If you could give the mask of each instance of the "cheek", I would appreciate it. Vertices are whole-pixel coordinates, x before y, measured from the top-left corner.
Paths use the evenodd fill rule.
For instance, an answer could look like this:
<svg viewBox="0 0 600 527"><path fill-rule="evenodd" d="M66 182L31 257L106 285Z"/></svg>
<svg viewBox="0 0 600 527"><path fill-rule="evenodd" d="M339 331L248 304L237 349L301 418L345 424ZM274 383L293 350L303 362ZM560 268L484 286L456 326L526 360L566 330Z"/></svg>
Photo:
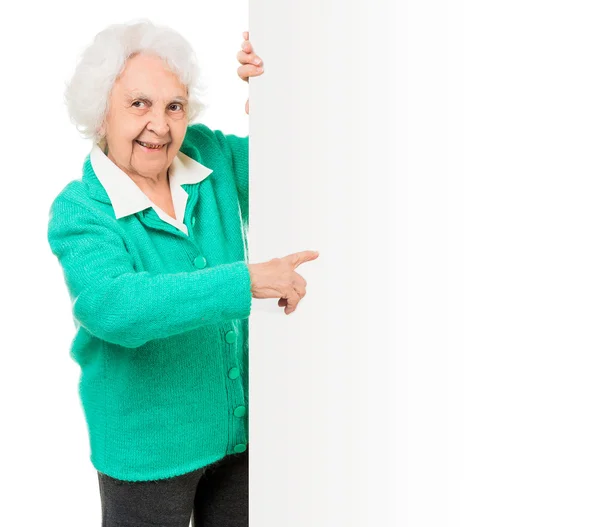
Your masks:
<svg viewBox="0 0 600 527"><path fill-rule="evenodd" d="M133 119L122 116L119 117L122 117L113 123L112 129L114 137L119 139L120 142L124 143L128 142L131 143L141 134L142 130L140 127L140 123Z"/></svg>
<svg viewBox="0 0 600 527"><path fill-rule="evenodd" d="M172 129L172 133L174 142L182 143L186 134L189 123L186 119L182 119L175 124Z"/></svg>
<svg viewBox="0 0 600 527"><path fill-rule="evenodd" d="M172 135L172 141L171 146L177 150L179 150L179 149L183 142L187 131L187 127L186 127L182 130L178 130L176 134L174 132Z"/></svg>

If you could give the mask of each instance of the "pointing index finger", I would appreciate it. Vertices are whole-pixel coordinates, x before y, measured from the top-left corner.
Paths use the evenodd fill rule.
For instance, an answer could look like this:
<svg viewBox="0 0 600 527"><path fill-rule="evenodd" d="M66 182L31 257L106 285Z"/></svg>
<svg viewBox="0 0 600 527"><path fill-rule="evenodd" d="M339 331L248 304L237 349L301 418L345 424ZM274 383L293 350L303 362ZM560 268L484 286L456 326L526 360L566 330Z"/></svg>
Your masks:
<svg viewBox="0 0 600 527"><path fill-rule="evenodd" d="M303 251L299 253L296 253L293 265L294 265L294 269L300 265L306 262L311 261L316 259L319 255L318 251L306 250L308 251Z"/></svg>

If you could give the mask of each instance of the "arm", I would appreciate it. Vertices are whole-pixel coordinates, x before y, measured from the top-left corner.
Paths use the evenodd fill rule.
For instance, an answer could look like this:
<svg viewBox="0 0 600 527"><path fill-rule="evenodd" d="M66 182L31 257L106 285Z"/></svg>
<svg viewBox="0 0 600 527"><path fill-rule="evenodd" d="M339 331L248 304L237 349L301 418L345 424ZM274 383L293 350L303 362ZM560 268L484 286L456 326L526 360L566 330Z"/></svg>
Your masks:
<svg viewBox="0 0 600 527"><path fill-rule="evenodd" d="M190 136L190 143L194 149L201 149L202 145L209 146L218 150L225 158L231 169L244 224L248 225L249 219L249 136L240 137L234 134L225 134L221 131L211 129L203 123L195 123L188 126L187 137ZM188 152L193 158L195 153Z"/></svg>
<svg viewBox="0 0 600 527"><path fill-rule="evenodd" d="M51 249L61 265L73 305L73 316L87 331L101 339L129 348L138 347L153 339L164 338L206 325L220 323L227 320L248 318L250 312L252 295L249 271L246 263L242 261L190 272L164 273L136 272L131 257L119 232L118 223L66 198L60 196L52 203L47 236Z"/></svg>
<svg viewBox="0 0 600 527"><path fill-rule="evenodd" d="M241 209L246 222L248 221L249 195L249 136L241 137L231 134L225 134L219 130L215 130L214 134L217 139L222 150L230 161L232 165Z"/></svg>

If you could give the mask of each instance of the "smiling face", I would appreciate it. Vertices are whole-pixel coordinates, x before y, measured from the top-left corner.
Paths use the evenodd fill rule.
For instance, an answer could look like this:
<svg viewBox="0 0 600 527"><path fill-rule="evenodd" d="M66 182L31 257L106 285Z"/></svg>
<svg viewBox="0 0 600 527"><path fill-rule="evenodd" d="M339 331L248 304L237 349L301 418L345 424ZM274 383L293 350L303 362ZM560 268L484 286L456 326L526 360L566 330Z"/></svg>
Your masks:
<svg viewBox="0 0 600 527"><path fill-rule="evenodd" d="M120 168L134 178L138 177L149 178L156 181L166 177L168 168L179 150L187 131L187 89L159 57L151 55L138 54L129 58L124 70L114 83L109 100L109 108L100 132L105 135L108 148L108 157Z"/></svg>

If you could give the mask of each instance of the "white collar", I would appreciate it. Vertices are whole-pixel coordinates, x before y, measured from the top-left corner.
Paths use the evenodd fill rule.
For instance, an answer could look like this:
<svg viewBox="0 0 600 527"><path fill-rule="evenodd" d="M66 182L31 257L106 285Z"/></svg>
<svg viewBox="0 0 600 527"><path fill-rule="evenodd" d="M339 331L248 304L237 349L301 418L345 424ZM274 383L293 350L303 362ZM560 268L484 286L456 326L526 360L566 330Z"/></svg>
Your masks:
<svg viewBox="0 0 600 527"><path fill-rule="evenodd" d="M113 207L117 219L140 211L152 206L158 213L159 210L143 191L138 187L130 177L108 158L98 144L94 144L90 156L90 161L94 172L106 191ZM213 170L205 166L183 153L179 151L173 160L169 168L169 181L177 218L181 219L185 210L185 205L187 201L187 192L180 186L183 184L198 183L207 177Z"/></svg>

